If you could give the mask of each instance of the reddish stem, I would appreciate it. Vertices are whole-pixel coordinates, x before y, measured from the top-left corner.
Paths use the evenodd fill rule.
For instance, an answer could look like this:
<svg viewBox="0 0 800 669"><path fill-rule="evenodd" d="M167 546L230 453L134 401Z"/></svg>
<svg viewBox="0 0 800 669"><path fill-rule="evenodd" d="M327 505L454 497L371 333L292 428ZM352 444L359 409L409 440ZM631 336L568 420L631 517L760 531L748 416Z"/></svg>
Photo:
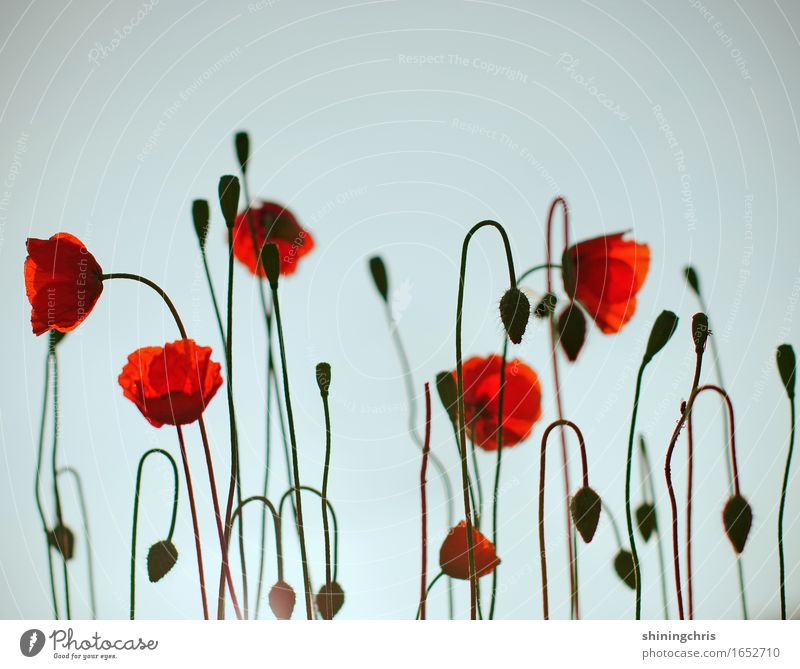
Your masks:
<svg viewBox="0 0 800 669"><path fill-rule="evenodd" d="M424 385L425 399L425 433L422 454L422 461L420 477L421 511L421 573L420 596L420 620L426 620L427 568L427 511L426 478L430 447L431 425L431 403L429 385L426 381Z"/></svg>

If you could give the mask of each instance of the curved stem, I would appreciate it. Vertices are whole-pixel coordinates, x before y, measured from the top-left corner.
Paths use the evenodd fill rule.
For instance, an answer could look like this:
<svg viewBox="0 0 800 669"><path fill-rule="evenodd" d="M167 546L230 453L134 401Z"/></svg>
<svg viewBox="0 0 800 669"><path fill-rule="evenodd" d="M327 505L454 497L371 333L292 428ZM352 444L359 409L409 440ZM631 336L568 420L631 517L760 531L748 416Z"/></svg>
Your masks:
<svg viewBox="0 0 800 669"><path fill-rule="evenodd" d="M241 515L245 506L250 503L256 501L262 502L263 508L272 512L276 544L277 562L277 576L279 581L283 580L283 565L281 517L272 503L267 497L260 495L255 495L245 499L237 506L232 515L232 523ZM225 549L229 549L229 542Z"/></svg>
<svg viewBox="0 0 800 669"><path fill-rule="evenodd" d="M338 536L339 534L337 517L333 506L330 500L326 500L328 513L330 513L333 526L333 567L332 580L336 582L338 574L338 547L339 541ZM295 492L294 488L289 488L282 496L278 508L279 517L283 518L283 508L287 498ZM322 492L308 485L301 485L299 490L310 492L322 498ZM296 515L294 520L297 522Z"/></svg>
<svg viewBox="0 0 800 669"><path fill-rule="evenodd" d="M184 326L176 308L167 294L162 288L152 281L139 275L130 273L111 273L104 274L100 277L102 281L117 279L126 279L135 281L143 284L149 287L159 294L169 310L178 328L182 339L187 339L188 337Z"/></svg>
<svg viewBox="0 0 800 669"><path fill-rule="evenodd" d="M565 431L561 429L560 433L565 495L565 518L568 556L570 571L571 605L571 613L576 619L580 618L577 580L576 575L577 568L575 555L572 542L572 521L569 509L570 481ZM552 293L552 225L556 208L561 205L563 211L564 229L564 248L569 248L569 212L566 200L562 197L557 197L552 202L548 213L546 237L546 263L548 267L546 284L548 293ZM555 316L552 312L550 316L551 361L553 372L558 419L563 420L564 416L560 385L560 379L557 355L557 340Z"/></svg>
<svg viewBox="0 0 800 669"><path fill-rule="evenodd" d="M59 374L58 359L55 347L51 350L52 366L53 404L53 429L51 459L51 464L57 526L64 526L63 515L63 509L57 473L58 469L57 461L59 430ZM65 603L67 619L71 619L71 602L68 563L67 557L59 550L62 560L62 573L64 581Z"/></svg>
<svg viewBox="0 0 800 669"><path fill-rule="evenodd" d="M421 519L421 567L420 600L418 619L426 619L427 571L427 507L426 484L427 467L430 450L431 422L431 402L429 385L426 381L424 385L425 401L425 435L422 453L422 461L420 475Z"/></svg>
<svg viewBox="0 0 800 669"><path fill-rule="evenodd" d="M88 508L84 491L82 480L78 471L71 467L62 467L57 472L59 475L68 474L73 477L76 487L84 534L85 548L87 555L87 574L89 585L91 615L93 620L97 620L96 578L95 578L94 561L89 523Z"/></svg>
<svg viewBox="0 0 800 669"><path fill-rule="evenodd" d="M131 549L130 590L130 620L135 620L135 573L138 521L141 482L144 464L149 456L156 453L166 457L172 467L174 484L173 503L170 525L166 541L171 541L175 528L177 513L179 490L179 482L177 466L172 456L165 450L158 448L154 448L145 452L140 459L137 469L133 514Z"/></svg>
<svg viewBox="0 0 800 669"><path fill-rule="evenodd" d="M795 398L793 393L789 396L790 406L790 439L781 491L778 522L779 577L780 585L781 616L783 620L787 620L787 613L785 587L785 563L783 543L783 534L784 516L791 463L795 440L795 427L796 423L795 406Z"/></svg>
<svg viewBox="0 0 800 669"><path fill-rule="evenodd" d="M636 421L637 417L643 376L648 361L643 360L637 375L628 441L626 465L625 502L626 521L635 581L635 620L641 620L642 579L638 551L636 545L631 506L631 491L633 448Z"/></svg>
<svg viewBox="0 0 800 669"><path fill-rule="evenodd" d="M554 428L562 426L570 427L575 433L579 442L582 470L583 486L588 488L588 468L584 438L579 428L571 421L564 419L558 419L550 424L546 429L542 437L540 453L539 502L538 524L539 530L539 547L542 577L542 595L544 619L549 620L548 588L544 526L545 477L546 463L546 451L547 439Z"/></svg>
<svg viewBox="0 0 800 669"><path fill-rule="evenodd" d="M657 515L655 493L652 475L652 470L644 438L640 434L639 441L641 456L641 460L643 471L643 481L646 491L649 490L649 499L653 506L653 514L659 561L660 580L662 595L662 601L665 621L669 619L668 599L666 581L666 572L661 527L659 523Z"/></svg>
<svg viewBox="0 0 800 669"><path fill-rule="evenodd" d="M43 399L37 447L37 459L35 479L35 499L44 537L47 554L50 589L54 617L56 620L60 619L53 566L52 549L49 538L49 530L44 508L41 489L42 469L44 453L44 440L50 383L50 368L52 345L48 349L45 365L45 375L43 391Z"/></svg>
<svg viewBox="0 0 800 669"><path fill-rule="evenodd" d="M331 556L329 528L327 510L328 501L327 492L329 473L331 454L331 428L330 415L327 391L321 392L321 396L323 404L325 428L326 439L325 444L325 458L323 470L323 478L321 495L320 499L321 503L321 512L322 516L325 552L325 572L326 584L331 584Z"/></svg>
<svg viewBox="0 0 800 669"><path fill-rule="evenodd" d="M440 571L432 580L428 586L425 593L424 600L427 601L427 598L434 586L439 580L439 579L445 575L444 571ZM416 619L419 620L421 613L421 602L417 610Z"/></svg>
<svg viewBox="0 0 800 669"><path fill-rule="evenodd" d="M494 227L500 234L503 242L509 275L509 287L517 287L511 249L507 234L502 226L495 221L485 220L472 227L465 237L462 247L456 320L456 346L459 442L461 455L462 487L464 502L470 583L470 618L474 621L477 617L477 578L475 569L472 515L470 511L467 455L462 357L462 327L464 294L467 258L469 243L473 235L484 226Z"/></svg>
<svg viewBox="0 0 800 669"><path fill-rule="evenodd" d="M293 476L295 495L296 523L299 535L307 617L310 621L313 617L312 610L311 591L302 513L302 503L300 491L301 485L299 471L298 453L290 395L287 364L286 360L285 347L278 292L276 283L271 289L278 335L288 424L292 454Z"/></svg>
<svg viewBox="0 0 800 669"><path fill-rule="evenodd" d="M417 401L409 358L399 331L399 327L392 313L390 304L385 301L387 322L400 364L409 409L408 416L408 428L410 436L420 450L423 450L423 442L419 435L417 427ZM436 454L429 454L430 461L433 465L442 484L446 502L446 520L448 529L454 525L454 498L451 480L446 467ZM448 618L453 619L453 586L452 579L447 576L448 594Z"/></svg>
<svg viewBox="0 0 800 669"><path fill-rule="evenodd" d="M672 481L671 466L671 459L681 430L693 405L698 389L704 351L702 347L696 347L696 364L689 399L682 408L681 416L674 430L667 450L665 462L665 475L670 501L672 517L672 527L673 561L679 617L680 621L684 619L684 609L681 582L680 567L678 525L677 504Z"/></svg>

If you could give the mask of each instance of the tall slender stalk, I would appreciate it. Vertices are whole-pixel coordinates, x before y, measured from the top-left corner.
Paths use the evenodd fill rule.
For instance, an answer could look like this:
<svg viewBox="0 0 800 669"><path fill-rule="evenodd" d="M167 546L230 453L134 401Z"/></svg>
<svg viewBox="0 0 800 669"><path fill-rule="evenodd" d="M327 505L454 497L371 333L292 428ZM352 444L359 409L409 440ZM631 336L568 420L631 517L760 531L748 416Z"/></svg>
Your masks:
<svg viewBox="0 0 800 669"><path fill-rule="evenodd" d="M796 360L793 348L787 344L779 346L776 353L778 367L790 403L790 425L789 444L780 497L778 524L779 581L780 589L781 616L783 620L787 620L787 612L785 586L785 561L783 541L784 529L784 517L791 464L795 441L796 418L795 395Z"/></svg>
<svg viewBox="0 0 800 669"><path fill-rule="evenodd" d="M141 482L144 464L147 458L153 454L159 454L165 457L172 467L174 484L173 503L170 524L166 541L171 542L173 536L176 523L179 492L179 484L178 469L173 457L165 450L158 448L154 448L145 452L139 460L136 477L132 528L130 582L130 620L135 620L135 574L138 521ZM205 616L207 620L207 604L205 600L205 588L201 585L201 596L203 600ZM196 535L197 549L197 554L201 556L201 550L199 544L199 535ZM202 575L202 561L200 561L201 571ZM201 576L201 583L204 581Z"/></svg>
<svg viewBox="0 0 800 669"><path fill-rule="evenodd" d="M472 227L465 237L462 247L456 320L456 347L458 414L458 426L461 457L462 481L467 539L470 582L470 618L474 621L477 617L477 580L474 557L474 543L472 533L473 524L470 510L466 436L464 393L463 380L462 337L463 306L467 257L470 240L477 231L486 226L494 227L500 233L503 243L508 267L510 288L516 288L516 280L510 244L504 228L495 221L485 220Z"/></svg>
<svg viewBox="0 0 800 669"><path fill-rule="evenodd" d="M59 372L57 352L53 345L51 355L52 360L53 410L53 428L51 458L51 472L56 514L56 527L64 528L63 509L58 478L58 469L57 460L59 433ZM67 619L72 619L68 559L64 553L63 549L58 551L62 559L62 572L64 583L65 605Z"/></svg>
<svg viewBox="0 0 800 669"><path fill-rule="evenodd" d="M657 549L658 554L662 600L665 621L669 619L668 597L667 593L666 576L666 571L661 528L658 520L655 495L652 473L652 469L647 450L646 444L644 438L640 435L639 440L640 452L641 456L640 461L642 465L642 481L651 503L653 507L654 531L656 535Z"/></svg>
<svg viewBox="0 0 800 669"><path fill-rule="evenodd" d="M335 582L338 576L339 535L338 522L334 507L330 500L326 498L327 511L330 515L333 528L332 570L332 581ZM293 486L283 493L280 500L278 508L278 513L281 519L283 519L284 505L288 499L292 499L295 491ZM310 486L305 485L301 485L299 490L312 493L322 500L322 492Z"/></svg>
<svg viewBox="0 0 800 669"><path fill-rule="evenodd" d="M427 529L427 507L426 484L427 467L430 451L431 423L431 404L429 383L425 382L424 386L425 400L425 435L422 453L422 461L420 475L421 519L421 570L420 593L419 618L425 621L426 617L427 571L427 550L428 546Z"/></svg>
<svg viewBox="0 0 800 669"><path fill-rule="evenodd" d="M546 450L547 440L550 434L556 427L565 426L571 428L578 438L581 458L583 488L589 488L587 457L584 438L579 428L571 421L564 419L558 419L549 425L544 432L541 443L540 452L539 505L538 519L539 537L539 549L541 566L543 614L545 620L549 620L548 581L547 575L544 512L546 468Z"/></svg>
<svg viewBox="0 0 800 669"><path fill-rule="evenodd" d="M330 536L327 510L328 500L327 492L331 457L331 426L329 404L328 400L331 377L331 371L329 363L318 363L316 370L317 382L319 387L323 406L325 430L325 458L324 462L322 488L320 497L325 551L325 571L326 585L332 583L331 564Z"/></svg>
<svg viewBox="0 0 800 669"><path fill-rule="evenodd" d="M264 496L257 495L246 498L237 506L232 515L233 523L238 517L240 520L245 506L255 501L260 501L265 509L269 509L273 518L274 529L276 545L277 567L277 575L278 581L283 581L283 564L281 519L279 514L270 500ZM226 548L228 550L229 544Z"/></svg>

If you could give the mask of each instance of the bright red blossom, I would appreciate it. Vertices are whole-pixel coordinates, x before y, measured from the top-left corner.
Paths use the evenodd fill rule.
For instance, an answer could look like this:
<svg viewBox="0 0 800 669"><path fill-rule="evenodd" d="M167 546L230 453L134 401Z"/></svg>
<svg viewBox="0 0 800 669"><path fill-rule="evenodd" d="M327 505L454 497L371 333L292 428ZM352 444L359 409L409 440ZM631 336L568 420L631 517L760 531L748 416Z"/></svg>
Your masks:
<svg viewBox="0 0 800 669"><path fill-rule="evenodd" d="M466 522L462 520L457 526L451 528L441 547L439 560L442 571L450 577L464 580L469 579L469 564ZM477 530L472 527L474 563L476 576L480 577L490 574L501 563L496 554L494 544Z"/></svg>
<svg viewBox="0 0 800 669"><path fill-rule="evenodd" d="M473 357L465 361L462 366L463 374L464 402L467 431L475 445L485 450L497 450L498 406L502 357L497 355L491 355L485 358ZM541 387L535 371L519 360L506 361L503 402L503 447L514 446L529 436L535 423L541 416Z"/></svg>
<svg viewBox="0 0 800 669"><path fill-rule="evenodd" d="M28 253L24 266L26 294L31 305L31 322L34 334L40 335L52 329L62 332L68 332L76 328L90 313L103 290L102 269L93 256L79 239L68 233L59 233L46 240L30 238L25 242Z"/></svg>
<svg viewBox="0 0 800 669"><path fill-rule="evenodd" d="M281 205L273 202L262 202L260 206L250 208L237 216L233 230L233 246L234 256L254 274L265 276L264 270L258 263L258 254L265 243L273 243L277 245L280 258L280 273L285 276L296 271L298 260L314 248L314 241L309 232L301 227L293 213ZM254 232L256 245L252 245Z"/></svg>
<svg viewBox="0 0 800 669"><path fill-rule="evenodd" d="M222 383L220 364L210 360L211 348L198 346L191 338L166 344L163 348L158 346L140 348L131 354L118 379L125 396L134 403L149 422L157 428L164 424L177 425L189 424L198 419Z"/></svg>
<svg viewBox="0 0 800 669"><path fill-rule="evenodd" d="M631 240L623 240L624 232L587 240L574 245L564 252L562 260L564 287L570 298L579 301L605 334L617 333L632 316L636 308L636 295L645 281L650 266L650 250L648 246Z"/></svg>

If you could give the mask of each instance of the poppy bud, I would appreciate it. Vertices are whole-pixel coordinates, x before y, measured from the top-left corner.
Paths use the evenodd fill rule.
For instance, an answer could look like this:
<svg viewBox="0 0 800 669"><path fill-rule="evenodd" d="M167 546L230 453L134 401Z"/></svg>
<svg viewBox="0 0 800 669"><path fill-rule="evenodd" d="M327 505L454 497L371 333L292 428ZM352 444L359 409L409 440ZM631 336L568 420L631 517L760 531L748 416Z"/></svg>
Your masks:
<svg viewBox="0 0 800 669"><path fill-rule="evenodd" d="M643 359L643 365L648 364L657 353L661 351L668 342L676 330L678 323L678 318L672 311L664 310L656 319L651 330L646 350Z"/></svg>
<svg viewBox="0 0 800 669"><path fill-rule="evenodd" d="M708 337L710 333L708 327L708 319L705 313L699 312L693 316L692 323L692 330L696 353L702 352L705 348Z"/></svg>
<svg viewBox="0 0 800 669"><path fill-rule="evenodd" d="M229 230L234 226L238 209L240 190L239 178L231 175L225 175L220 178L218 189L219 200L224 219Z"/></svg>
<svg viewBox="0 0 800 669"><path fill-rule="evenodd" d="M632 590L636 588L636 578L632 553L626 550L620 550L617 554L614 560L614 569L621 580Z"/></svg>
<svg viewBox="0 0 800 669"><path fill-rule="evenodd" d="M271 587L268 597L270 608L278 620L287 620L291 617L296 601L296 596L294 591L290 585L283 580L279 580Z"/></svg>
<svg viewBox="0 0 800 669"><path fill-rule="evenodd" d="M515 344L519 344L524 334L530 315L530 302L523 292L516 287L511 287L502 297L500 303L500 313L503 324L510 340Z"/></svg>
<svg viewBox="0 0 800 669"><path fill-rule="evenodd" d="M316 365L316 379L321 395L326 396L328 395L331 378L331 367L329 363L321 362Z"/></svg>
<svg viewBox="0 0 800 669"><path fill-rule="evenodd" d="M598 526L602 505L600 496L590 487L584 486L573 496L570 502L570 510L572 515L573 521L585 543L591 542Z"/></svg>
<svg viewBox="0 0 800 669"><path fill-rule="evenodd" d="M316 604L319 612L323 619L328 620L332 620L344 604L344 593L340 585L336 581L324 584L316 597Z"/></svg>
<svg viewBox="0 0 800 669"><path fill-rule="evenodd" d="M581 310L575 303L571 303L562 311L557 320L557 328L560 344L570 362L574 362L577 358L584 343L586 334L586 322L584 314Z"/></svg>
<svg viewBox="0 0 800 669"><path fill-rule="evenodd" d="M790 399L794 398L795 392L796 357L792 346L788 344L782 344L777 348L776 355L776 359L779 372L787 393ZM50 335L54 334L52 330Z"/></svg>
<svg viewBox="0 0 800 669"><path fill-rule="evenodd" d="M199 199L192 202L192 217L195 230L199 243L201 249L204 249L208 231L210 218L209 203L205 200Z"/></svg>
<svg viewBox="0 0 800 669"><path fill-rule="evenodd" d="M643 502L636 510L635 514L638 528L645 542L649 540L657 526L654 504Z"/></svg>
<svg viewBox="0 0 800 669"><path fill-rule="evenodd" d="M742 554L752 523L752 510L748 502L740 495L734 495L729 499L724 508L723 513L723 522L725 531L737 554Z"/></svg>
<svg viewBox="0 0 800 669"><path fill-rule="evenodd" d="M280 273L280 260L279 251L277 245L273 243L268 243L263 246L261 252L261 262L272 289L277 290L278 284L278 280Z"/></svg>
<svg viewBox="0 0 800 669"><path fill-rule="evenodd" d="M457 383L451 372L441 372L436 375L436 386L439 397L452 422L457 424L458 406L458 394Z"/></svg>
<svg viewBox="0 0 800 669"><path fill-rule="evenodd" d="M72 559L74 552L75 541L73 532L69 528L62 524L58 524L53 529L48 532L48 542L50 546L61 554L66 561Z"/></svg>
<svg viewBox="0 0 800 669"><path fill-rule="evenodd" d="M173 567L176 563L178 558L178 551L174 544L169 540L166 540L155 543L150 547L147 558L147 568L150 581L154 583L158 581L166 575Z"/></svg>
<svg viewBox="0 0 800 669"><path fill-rule="evenodd" d="M384 301L388 302L388 290L389 290L387 273L385 265L381 257L375 256L369 259L369 266L371 275L376 288Z"/></svg>
<svg viewBox="0 0 800 669"><path fill-rule="evenodd" d="M698 296L700 295L700 291L699 278L697 274L695 269L691 266L686 266L684 269L684 276L687 283Z"/></svg>
<svg viewBox="0 0 800 669"><path fill-rule="evenodd" d="M245 132L238 132L235 136L235 147L238 161L243 175L246 171L249 158L249 135Z"/></svg>
<svg viewBox="0 0 800 669"><path fill-rule="evenodd" d="M534 310L534 317L541 319L547 318L554 313L557 303L557 296L551 293L544 294L544 296L536 306Z"/></svg>

